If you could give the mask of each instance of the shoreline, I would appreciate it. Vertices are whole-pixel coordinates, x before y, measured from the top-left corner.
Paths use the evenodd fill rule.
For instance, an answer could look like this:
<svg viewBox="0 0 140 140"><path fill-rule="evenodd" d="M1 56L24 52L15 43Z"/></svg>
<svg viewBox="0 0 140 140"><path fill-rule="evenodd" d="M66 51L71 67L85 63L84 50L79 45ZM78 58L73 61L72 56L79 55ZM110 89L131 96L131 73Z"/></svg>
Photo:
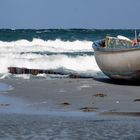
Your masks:
<svg viewBox="0 0 140 140"><path fill-rule="evenodd" d="M8 85L12 89L5 91L0 91L0 109L0 113L5 113L34 114L50 114L68 116L66 115L78 116L82 115L89 116L103 115L104 116L131 116L140 117L140 111L139 106L140 102L139 99L140 97L139 92L140 88L136 83L135 85L131 84L123 84L118 83L118 84L114 83L109 79L102 79L97 80L93 79L70 79L64 78L66 79L54 79L50 80L42 79L31 79L27 80L21 79L4 79L0 80L0 84ZM3 101L2 97L5 100Z"/></svg>

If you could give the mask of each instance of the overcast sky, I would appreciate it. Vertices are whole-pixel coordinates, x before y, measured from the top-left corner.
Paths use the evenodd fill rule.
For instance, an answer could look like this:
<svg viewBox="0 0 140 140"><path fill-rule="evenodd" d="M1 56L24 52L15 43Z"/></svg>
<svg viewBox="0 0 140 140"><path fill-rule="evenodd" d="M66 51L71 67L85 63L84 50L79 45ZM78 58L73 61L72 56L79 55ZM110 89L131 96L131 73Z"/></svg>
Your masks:
<svg viewBox="0 0 140 140"><path fill-rule="evenodd" d="M100 29L111 28L140 28L140 0L0 0L0 28L56 28L96 28Z"/></svg>

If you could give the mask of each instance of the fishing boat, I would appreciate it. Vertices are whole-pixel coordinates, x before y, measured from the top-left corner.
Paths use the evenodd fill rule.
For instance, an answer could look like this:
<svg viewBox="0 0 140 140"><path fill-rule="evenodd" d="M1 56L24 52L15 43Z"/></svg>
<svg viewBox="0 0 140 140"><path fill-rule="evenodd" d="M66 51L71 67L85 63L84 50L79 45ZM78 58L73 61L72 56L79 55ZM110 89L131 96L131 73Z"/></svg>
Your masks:
<svg viewBox="0 0 140 140"><path fill-rule="evenodd" d="M113 79L117 79L134 80L140 80L140 46L139 44L135 44L135 46L133 41L127 38L122 36L117 36L119 37L107 37L104 39L93 42L93 44L92 46L94 50L95 56L96 61L99 67L104 74Z"/></svg>

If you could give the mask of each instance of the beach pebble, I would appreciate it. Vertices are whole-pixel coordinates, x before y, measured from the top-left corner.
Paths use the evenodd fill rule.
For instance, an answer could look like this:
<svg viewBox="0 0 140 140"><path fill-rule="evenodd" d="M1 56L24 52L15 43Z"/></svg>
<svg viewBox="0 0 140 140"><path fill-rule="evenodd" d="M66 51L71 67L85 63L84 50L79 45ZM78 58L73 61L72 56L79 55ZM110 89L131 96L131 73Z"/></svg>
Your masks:
<svg viewBox="0 0 140 140"><path fill-rule="evenodd" d="M61 105L65 105L66 106L71 104L67 102L63 102L62 104L61 102Z"/></svg>
<svg viewBox="0 0 140 140"><path fill-rule="evenodd" d="M96 110L97 109L99 108L89 107L84 107L79 110L82 110L84 112L92 112Z"/></svg>
<svg viewBox="0 0 140 140"><path fill-rule="evenodd" d="M0 104L0 107L5 107L10 106L10 104Z"/></svg>

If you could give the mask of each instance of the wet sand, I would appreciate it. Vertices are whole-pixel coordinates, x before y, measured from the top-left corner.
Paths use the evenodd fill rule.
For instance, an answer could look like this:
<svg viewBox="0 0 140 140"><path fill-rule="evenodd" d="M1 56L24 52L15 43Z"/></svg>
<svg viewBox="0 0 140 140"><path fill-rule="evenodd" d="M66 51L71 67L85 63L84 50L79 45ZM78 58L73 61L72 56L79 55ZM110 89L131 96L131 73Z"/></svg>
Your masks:
<svg viewBox="0 0 140 140"><path fill-rule="evenodd" d="M17 139L36 140L34 139L46 140L55 139L59 140L63 139L70 140L86 139L90 140L97 139L103 140L118 139L122 140L126 139L130 139L136 140L140 139L140 107L140 92L140 87L138 83L115 82L111 80L107 79L54 79L50 80L40 79L25 80L21 79L5 79L0 81L0 139L7 139L5 140Z"/></svg>
<svg viewBox="0 0 140 140"><path fill-rule="evenodd" d="M5 79L0 81L1 84L7 84L12 89L8 91L0 91L1 98L7 98L4 102L0 102L0 112L8 112L8 111L16 113L16 110L19 110L18 113L34 113L38 114L42 113L42 114L50 112L88 112L101 113L106 115L113 114L114 111L116 116L118 112L128 112L128 116L129 114L134 113L139 117L140 107L139 109L140 103L140 87L138 83L126 83L126 81L120 83L120 82L115 83L111 80L107 79L95 79L97 80L91 79L55 79L51 80L41 79L32 79L28 80L18 79ZM123 115L123 113L118 113L119 115Z"/></svg>
<svg viewBox="0 0 140 140"><path fill-rule="evenodd" d="M0 139L5 140L21 140L19 139L26 140L78 140L119 140L139 140L140 138L140 122L137 118L135 119L131 119L127 118L123 119L115 119L117 120L109 119L97 119L93 118L75 117L57 117L45 115L28 115L14 114L10 114L6 115L2 114L1 116L0 114Z"/></svg>

